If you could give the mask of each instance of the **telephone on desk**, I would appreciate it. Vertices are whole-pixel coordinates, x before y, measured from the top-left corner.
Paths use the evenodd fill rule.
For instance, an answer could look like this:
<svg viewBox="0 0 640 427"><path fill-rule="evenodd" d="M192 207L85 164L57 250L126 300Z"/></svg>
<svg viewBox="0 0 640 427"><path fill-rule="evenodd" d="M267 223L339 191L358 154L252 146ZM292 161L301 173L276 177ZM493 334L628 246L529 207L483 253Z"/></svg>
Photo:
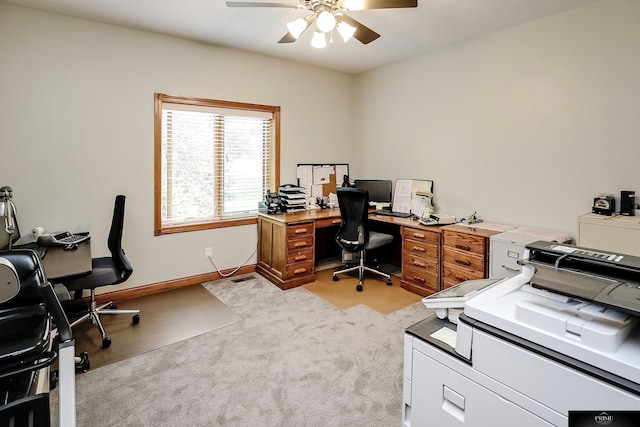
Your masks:
<svg viewBox="0 0 640 427"><path fill-rule="evenodd" d="M89 239L90 237L88 233L73 234L67 231L40 235L37 239L37 245L40 247L62 247L65 249L75 249L77 245Z"/></svg>
<svg viewBox="0 0 640 427"><path fill-rule="evenodd" d="M427 217L424 217L418 220L419 223L426 226L435 225L443 225L452 224L456 222L456 217L449 215L445 215L431 214Z"/></svg>

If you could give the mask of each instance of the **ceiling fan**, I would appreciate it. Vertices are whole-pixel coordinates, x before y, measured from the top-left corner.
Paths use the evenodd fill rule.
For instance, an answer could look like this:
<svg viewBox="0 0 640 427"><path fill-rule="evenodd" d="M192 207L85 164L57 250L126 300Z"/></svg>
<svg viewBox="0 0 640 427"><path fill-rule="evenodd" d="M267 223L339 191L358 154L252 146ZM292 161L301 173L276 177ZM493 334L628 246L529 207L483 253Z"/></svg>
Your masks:
<svg viewBox="0 0 640 427"><path fill-rule="evenodd" d="M321 48L326 46L326 34L336 29L345 42L352 37L364 44L368 44L381 36L377 33L349 16L344 12L361 10L417 7L417 0L298 0L297 2L288 3L252 2L226 1L227 7L267 7L305 9L312 13L303 18L299 18L294 21L287 23L288 32L277 43L291 43L296 41L300 36L307 29L315 22L316 26L311 44L313 47Z"/></svg>

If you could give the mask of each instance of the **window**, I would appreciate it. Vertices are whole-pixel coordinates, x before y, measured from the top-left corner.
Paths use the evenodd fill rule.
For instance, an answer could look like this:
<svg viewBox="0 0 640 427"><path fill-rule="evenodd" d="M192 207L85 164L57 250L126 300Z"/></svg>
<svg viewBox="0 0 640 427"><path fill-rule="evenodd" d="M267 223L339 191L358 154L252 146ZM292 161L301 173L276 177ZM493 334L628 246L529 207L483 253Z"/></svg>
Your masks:
<svg viewBox="0 0 640 427"><path fill-rule="evenodd" d="M279 135L280 107L155 94L155 235L254 223L259 202L263 199L265 189L276 190L279 179Z"/></svg>

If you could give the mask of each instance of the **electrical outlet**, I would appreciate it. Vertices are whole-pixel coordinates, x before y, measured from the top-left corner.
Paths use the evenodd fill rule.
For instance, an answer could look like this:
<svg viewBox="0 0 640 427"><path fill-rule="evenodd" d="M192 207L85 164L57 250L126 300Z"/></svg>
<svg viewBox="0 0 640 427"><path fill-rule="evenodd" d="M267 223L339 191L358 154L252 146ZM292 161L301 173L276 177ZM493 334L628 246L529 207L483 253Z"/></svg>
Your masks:
<svg viewBox="0 0 640 427"><path fill-rule="evenodd" d="M212 248L210 247L206 247L205 250L205 257L206 259L210 259L212 256Z"/></svg>

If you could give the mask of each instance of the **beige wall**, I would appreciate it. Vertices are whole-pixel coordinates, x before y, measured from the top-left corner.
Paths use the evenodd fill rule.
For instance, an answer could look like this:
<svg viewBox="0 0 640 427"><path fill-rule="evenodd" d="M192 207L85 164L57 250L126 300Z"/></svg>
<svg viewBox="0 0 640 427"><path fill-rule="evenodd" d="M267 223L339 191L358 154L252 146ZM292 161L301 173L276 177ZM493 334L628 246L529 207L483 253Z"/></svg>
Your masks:
<svg viewBox="0 0 640 427"><path fill-rule="evenodd" d="M134 266L134 275L123 287L152 283L210 272L215 270L204 256L204 247L212 247L214 261L219 269L235 268L251 255L256 243L256 226L248 226L153 237L153 92L282 106L282 182L295 180L295 167L298 162L349 162L351 139L353 76L174 38L0 4L0 142L1 148L0 185L12 185L21 232L29 232L34 226L44 226L46 230L91 231L94 256L107 256L106 241L115 194L127 194L124 246ZM329 127L320 126L316 116L319 111ZM249 263L257 262L254 254Z"/></svg>
<svg viewBox="0 0 640 427"><path fill-rule="evenodd" d="M136 271L123 288L214 271L203 255L204 247L213 246L214 260L220 269L236 267L246 259L255 264L255 225L158 237L153 237L153 92L282 106L282 182L294 181L296 162L350 162L353 178L434 178L437 205L442 212L461 216L476 212L487 221L548 228L575 234L577 216L589 210L594 192L640 191L640 119L640 2L633 0L609 0L455 45L355 76L193 42L0 4L0 146L2 150L0 185L12 185L23 233L38 225L50 230L91 231L95 257L107 254L105 242L115 193L128 195L124 243Z"/></svg>
<svg viewBox="0 0 640 427"><path fill-rule="evenodd" d="M354 160L354 167L363 177L378 176L434 179L437 205L442 213L464 216L475 212L486 221L548 228L575 234L577 216L590 210L595 192L612 192L619 198L620 190L635 190L640 195L640 0L608 0L409 59L359 75L356 82L355 101L358 113L354 149L363 155Z"/></svg>

